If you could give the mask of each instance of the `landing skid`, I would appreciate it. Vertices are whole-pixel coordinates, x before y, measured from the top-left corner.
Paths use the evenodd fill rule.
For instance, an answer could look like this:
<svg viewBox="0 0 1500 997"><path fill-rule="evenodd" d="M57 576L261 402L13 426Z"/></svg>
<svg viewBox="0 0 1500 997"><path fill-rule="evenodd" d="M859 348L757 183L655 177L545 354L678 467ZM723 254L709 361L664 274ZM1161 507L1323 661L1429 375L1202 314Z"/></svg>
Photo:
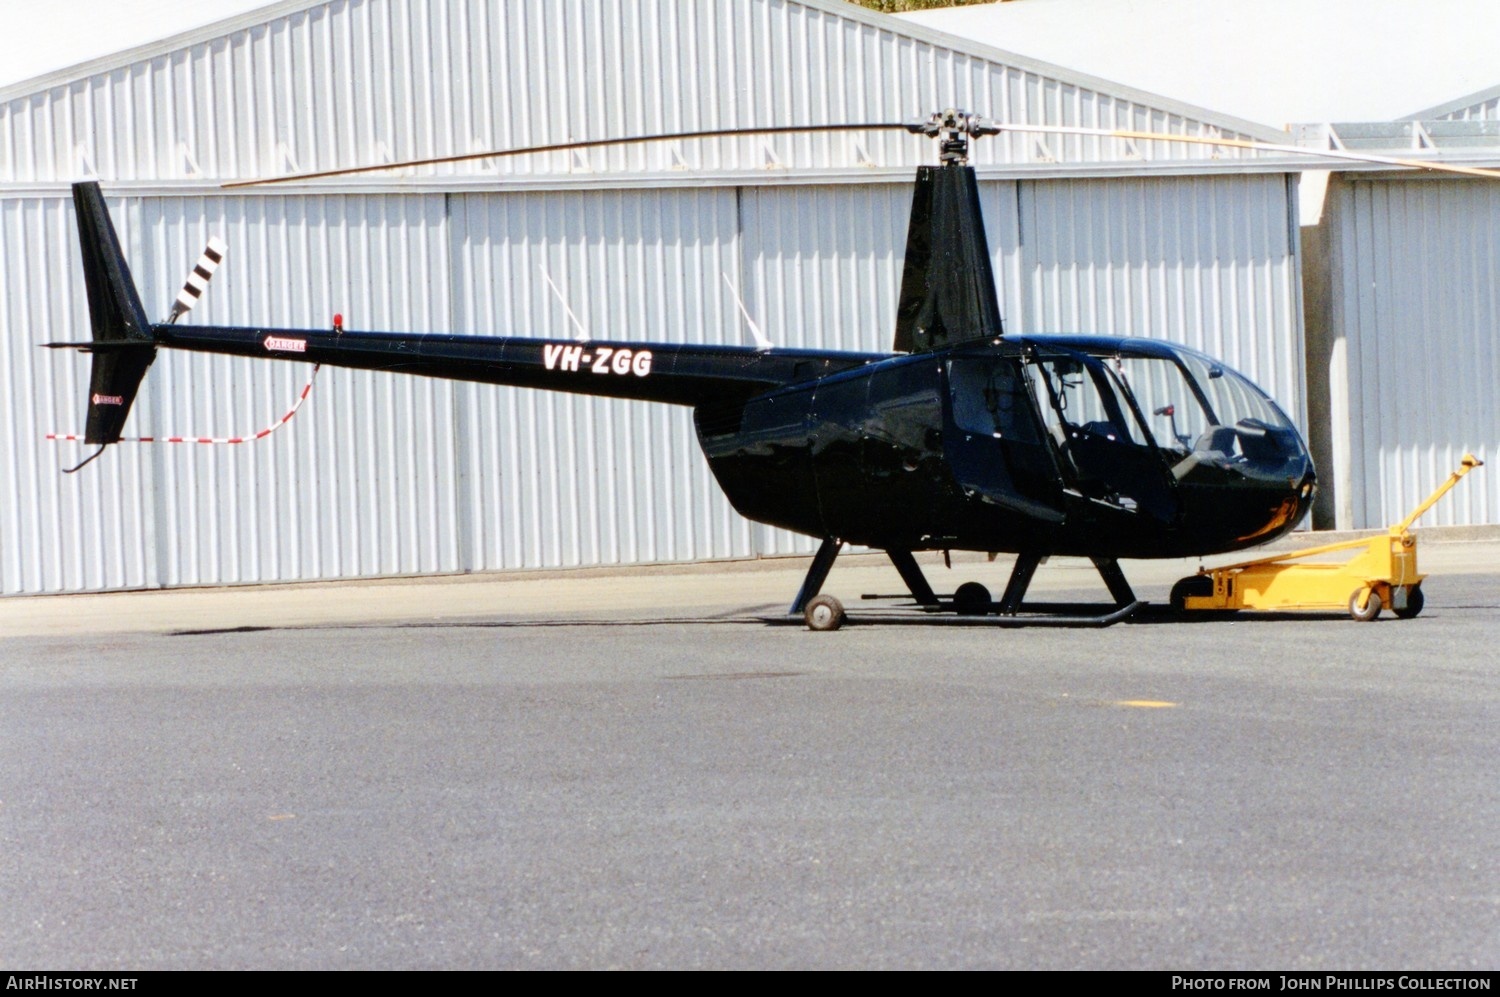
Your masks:
<svg viewBox="0 0 1500 997"><path fill-rule="evenodd" d="M1129 618L1148 603L1141 601L1134 601L1126 605L1116 607L1079 604L1040 604L1024 607L1020 613L1009 616L966 616L932 611L913 613L900 606L890 607L890 611L873 613L868 619L885 623L920 623L924 625L937 625L973 627L1024 628L1031 627L1054 628L1104 628Z"/></svg>
<svg viewBox="0 0 1500 997"><path fill-rule="evenodd" d="M1147 603L1137 599L1114 558L1091 558L1115 602L1112 606L1061 603L1025 604L1024 598L1043 555L1019 554L1005 591L998 603L991 600L989 591L977 583L966 583L945 599L934 592L910 551L888 549L887 554L906 585L914 605L890 608L898 612L880 614L884 622L918 622L968 626L1023 627L1106 627L1130 617ZM812 630L838 630L848 618L841 602L833 596L821 594L821 589L843 545L841 539L824 539L788 612L788 619L801 618ZM908 595L865 595L863 601L902 600Z"/></svg>

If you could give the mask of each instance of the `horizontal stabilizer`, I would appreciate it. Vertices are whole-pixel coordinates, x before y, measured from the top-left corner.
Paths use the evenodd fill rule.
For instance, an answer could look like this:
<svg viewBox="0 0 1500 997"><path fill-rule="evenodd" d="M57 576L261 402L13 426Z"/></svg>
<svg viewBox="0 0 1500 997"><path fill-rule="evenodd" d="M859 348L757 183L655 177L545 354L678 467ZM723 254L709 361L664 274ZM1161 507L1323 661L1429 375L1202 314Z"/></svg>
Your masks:
<svg viewBox="0 0 1500 997"><path fill-rule="evenodd" d="M43 348L56 349L74 349L84 353L106 352L127 350L155 350L155 342L123 341L83 341L55 342L42 344Z"/></svg>

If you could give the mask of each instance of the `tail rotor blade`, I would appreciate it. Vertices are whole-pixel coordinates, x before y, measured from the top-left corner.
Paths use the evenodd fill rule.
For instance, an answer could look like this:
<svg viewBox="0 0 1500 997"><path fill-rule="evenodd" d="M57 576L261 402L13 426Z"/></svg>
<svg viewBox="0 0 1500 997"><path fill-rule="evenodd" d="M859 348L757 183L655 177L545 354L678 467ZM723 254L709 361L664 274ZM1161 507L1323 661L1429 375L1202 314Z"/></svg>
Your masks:
<svg viewBox="0 0 1500 997"><path fill-rule="evenodd" d="M227 248L226 244L217 237L211 237L203 253L190 273L184 286L177 296L167 321L173 323L193 308L201 297L208 283L222 261Z"/></svg>

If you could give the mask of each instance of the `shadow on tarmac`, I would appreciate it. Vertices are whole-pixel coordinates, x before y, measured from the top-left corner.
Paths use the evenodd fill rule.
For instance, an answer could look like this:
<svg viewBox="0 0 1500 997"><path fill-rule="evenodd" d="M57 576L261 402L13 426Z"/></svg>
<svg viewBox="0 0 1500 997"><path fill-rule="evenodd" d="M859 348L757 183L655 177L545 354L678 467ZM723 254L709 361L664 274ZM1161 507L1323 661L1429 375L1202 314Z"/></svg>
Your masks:
<svg viewBox="0 0 1500 997"><path fill-rule="evenodd" d="M578 617L543 620L470 619L266 625L171 630L166 636L183 637L330 630L536 629L577 627L640 628L667 625L805 627L802 617L777 613L770 607L755 607L707 615L618 619ZM1300 621L1351 622L1344 612L1203 611L1181 614L1166 606L1147 605L1119 623L1132 626L1195 625L1218 623L1270 624ZM925 611L915 607L856 608L847 615L843 628L863 628L885 626L936 626L970 628L1027 629L1026 613L1013 617L980 616L962 617L946 612ZM1498 607L1485 605L1442 606L1442 612L1493 610ZM1056 629L1059 624L1038 619L1031 626ZM1404 622L1386 614L1374 622ZM1103 607L1077 606L1078 611L1090 612Z"/></svg>

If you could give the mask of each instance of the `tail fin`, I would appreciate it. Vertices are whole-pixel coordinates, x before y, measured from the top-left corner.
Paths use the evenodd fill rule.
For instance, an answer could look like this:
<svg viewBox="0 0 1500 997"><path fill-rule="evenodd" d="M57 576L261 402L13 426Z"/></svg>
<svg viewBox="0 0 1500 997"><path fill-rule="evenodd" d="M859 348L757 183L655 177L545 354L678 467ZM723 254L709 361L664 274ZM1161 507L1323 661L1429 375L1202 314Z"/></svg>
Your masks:
<svg viewBox="0 0 1500 997"><path fill-rule="evenodd" d="M56 346L79 346L93 354L85 442L103 445L117 442L144 375L154 359L156 350L152 332L97 182L75 183L73 190L92 331L91 344L48 344Z"/></svg>

